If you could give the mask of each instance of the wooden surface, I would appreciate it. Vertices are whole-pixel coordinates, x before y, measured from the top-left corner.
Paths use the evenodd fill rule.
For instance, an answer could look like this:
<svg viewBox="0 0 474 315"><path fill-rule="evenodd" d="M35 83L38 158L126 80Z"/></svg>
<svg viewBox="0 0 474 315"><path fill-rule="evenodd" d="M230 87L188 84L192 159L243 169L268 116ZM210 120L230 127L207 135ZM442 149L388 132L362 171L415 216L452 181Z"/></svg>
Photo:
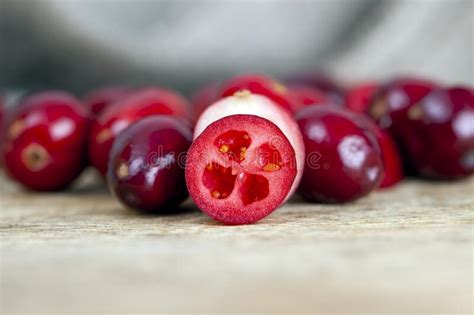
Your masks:
<svg viewBox="0 0 474 315"><path fill-rule="evenodd" d="M112 312L252 312L401 313L472 313L474 180L470 179L449 184L409 181L391 190L376 193L355 203L346 205L317 205L295 200L256 225L228 227L217 224L188 204L184 213L172 216L143 216L123 208L89 175L83 177L78 187L66 193L42 194L24 192L4 178L0 178L1 258L1 313L24 312Z"/></svg>

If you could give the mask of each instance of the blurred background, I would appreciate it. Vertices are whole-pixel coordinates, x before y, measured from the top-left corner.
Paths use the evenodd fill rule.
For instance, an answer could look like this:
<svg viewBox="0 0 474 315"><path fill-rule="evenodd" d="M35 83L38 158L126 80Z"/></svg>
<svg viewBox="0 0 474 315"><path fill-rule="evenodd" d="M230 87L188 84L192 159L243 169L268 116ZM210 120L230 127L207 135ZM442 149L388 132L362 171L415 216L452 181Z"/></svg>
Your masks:
<svg viewBox="0 0 474 315"><path fill-rule="evenodd" d="M386 78L398 74L415 73L450 83L473 83L474 23L472 0L278 0L273 1L239 0L68 0L0 0L0 86L4 88L64 88L80 93L103 84L160 84L187 92L207 82L243 72L263 72L280 77L303 71L322 70L343 81Z"/></svg>

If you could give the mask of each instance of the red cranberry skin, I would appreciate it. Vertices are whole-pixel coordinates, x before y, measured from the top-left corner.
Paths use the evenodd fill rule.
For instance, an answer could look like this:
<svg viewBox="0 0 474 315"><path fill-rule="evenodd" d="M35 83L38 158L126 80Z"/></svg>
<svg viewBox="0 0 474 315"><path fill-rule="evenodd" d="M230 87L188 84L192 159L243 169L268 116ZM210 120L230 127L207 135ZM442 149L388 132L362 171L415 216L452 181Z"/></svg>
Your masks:
<svg viewBox="0 0 474 315"><path fill-rule="evenodd" d="M429 94L420 102L411 108L410 117L417 122L418 129L414 130L423 145L421 153L417 152L411 155L418 172L425 177L440 179L451 179L468 176L474 172L474 95L472 89L464 87L453 87L436 89Z"/></svg>
<svg viewBox="0 0 474 315"><path fill-rule="evenodd" d="M374 97L380 86L377 82L364 82L366 83L361 83L354 86L349 89L346 94L345 99L345 107L357 113L366 113Z"/></svg>
<svg viewBox="0 0 474 315"><path fill-rule="evenodd" d="M437 88L437 84L431 81L417 78L400 78L389 82L381 87L376 94L372 103L369 107L368 113L373 117L381 128L389 131L398 143L405 162L406 171L410 174L416 173L417 166L414 160L422 159L424 154L424 140L418 133L422 125L422 121L413 115L416 111L412 110L412 107L417 104L432 91Z"/></svg>
<svg viewBox="0 0 474 315"><path fill-rule="evenodd" d="M318 104L325 104L330 103L329 98L321 91L313 87L306 85L293 85L289 87L296 100L293 104L293 108L292 109L294 113L307 106Z"/></svg>
<svg viewBox="0 0 474 315"><path fill-rule="evenodd" d="M427 80L414 78L402 78L391 81L380 87L375 95L371 104L368 109L368 113L376 120L381 127L389 130L396 135L400 133L404 133L404 127L410 122L409 115L409 111L411 107L419 102L429 93L438 87L436 83Z"/></svg>
<svg viewBox="0 0 474 315"><path fill-rule="evenodd" d="M362 116L355 118L353 113L341 109L328 106L311 106L301 110L296 116L298 124L303 135L306 152L306 163L302 180L299 189L303 196L311 201L334 203L348 202L357 199L366 195L379 186L384 174L383 166L380 149L375 135Z"/></svg>
<svg viewBox="0 0 474 315"><path fill-rule="evenodd" d="M134 91L128 87L116 86L108 86L90 92L84 96L83 101L90 113L92 117L96 117L100 115L107 107L114 103L123 99L129 95Z"/></svg>
<svg viewBox="0 0 474 315"><path fill-rule="evenodd" d="M365 115L352 112L351 115L353 120L357 122L357 124L365 129L370 130L376 137L377 142L380 148L382 161L384 170L384 176L378 188L386 188L394 186L404 178L404 174L403 163L399 148L391 135L386 129L382 129L376 125L374 121Z"/></svg>
<svg viewBox="0 0 474 315"><path fill-rule="evenodd" d="M4 147L4 157L5 169L11 177L30 189L41 191L51 191L63 189L73 182L81 173L86 165L86 155L88 124L87 112L79 101L68 93L57 91L50 91L33 94L22 100L12 111L9 115L9 122Z"/></svg>
<svg viewBox="0 0 474 315"><path fill-rule="evenodd" d="M112 148L110 161L108 166L107 179L110 190L123 204L131 208L145 212L154 213L174 213L178 205L187 198L188 194L186 187L184 171L186 155L192 140L192 132L187 124L176 118L169 116L151 116L134 123L117 137Z"/></svg>
<svg viewBox="0 0 474 315"><path fill-rule="evenodd" d="M224 83L221 89L221 97L233 96L237 92L243 90L247 90L253 93L265 96L287 111L292 112L297 101L289 89L281 83L270 77L257 74L251 74L247 75L243 75L235 77Z"/></svg>
<svg viewBox="0 0 474 315"><path fill-rule="evenodd" d="M220 83L215 82L205 86L194 93L191 98L191 101L193 105L193 115L194 121L197 121L199 117L205 109L211 105L218 100L219 100L221 87Z"/></svg>
<svg viewBox="0 0 474 315"><path fill-rule="evenodd" d="M115 138L119 134L132 123L142 118L154 115L169 115L179 117L188 120L190 116L188 112L189 108L188 102L178 94L170 90L159 88L148 88L136 92L123 100L110 107L100 115L100 116L93 124L89 139L89 156L90 162L102 175L106 174L109 155Z"/></svg>

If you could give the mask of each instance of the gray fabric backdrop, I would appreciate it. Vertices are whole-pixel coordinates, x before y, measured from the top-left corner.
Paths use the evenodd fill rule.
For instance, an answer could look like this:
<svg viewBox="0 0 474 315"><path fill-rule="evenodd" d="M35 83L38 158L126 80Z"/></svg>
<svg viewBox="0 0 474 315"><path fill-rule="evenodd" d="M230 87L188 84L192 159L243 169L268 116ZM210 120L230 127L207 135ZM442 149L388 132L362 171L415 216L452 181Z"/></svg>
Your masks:
<svg viewBox="0 0 474 315"><path fill-rule="evenodd" d="M434 77L450 83L473 83L474 25L473 0L401 0L397 1L357 0L286 0L274 1L240 0L180 0L176 1L160 0L0 0L1 41L0 52L0 84L4 87L32 86L41 87L63 87L81 91L102 83L121 82L136 84L157 83L189 90L206 81L245 71L261 71L277 75L284 75L297 71L322 67L343 80L382 78L399 73L413 72Z"/></svg>

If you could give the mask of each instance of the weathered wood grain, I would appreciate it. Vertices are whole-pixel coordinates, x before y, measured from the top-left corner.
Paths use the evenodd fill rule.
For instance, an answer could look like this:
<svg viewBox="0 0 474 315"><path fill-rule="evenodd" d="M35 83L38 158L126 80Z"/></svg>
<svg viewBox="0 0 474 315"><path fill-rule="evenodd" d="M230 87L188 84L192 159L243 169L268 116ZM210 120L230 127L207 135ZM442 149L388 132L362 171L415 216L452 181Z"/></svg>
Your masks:
<svg viewBox="0 0 474 315"><path fill-rule="evenodd" d="M188 202L182 214L170 216L144 216L122 208L88 173L73 190L64 193L40 194L23 191L4 178L0 178L1 294L1 312L135 312L312 312L379 313L383 312L438 313L472 313L474 179L450 183L434 183L409 180L394 189L375 193L355 203L344 205L316 205L294 200L258 224L232 227L216 224L197 210Z"/></svg>

